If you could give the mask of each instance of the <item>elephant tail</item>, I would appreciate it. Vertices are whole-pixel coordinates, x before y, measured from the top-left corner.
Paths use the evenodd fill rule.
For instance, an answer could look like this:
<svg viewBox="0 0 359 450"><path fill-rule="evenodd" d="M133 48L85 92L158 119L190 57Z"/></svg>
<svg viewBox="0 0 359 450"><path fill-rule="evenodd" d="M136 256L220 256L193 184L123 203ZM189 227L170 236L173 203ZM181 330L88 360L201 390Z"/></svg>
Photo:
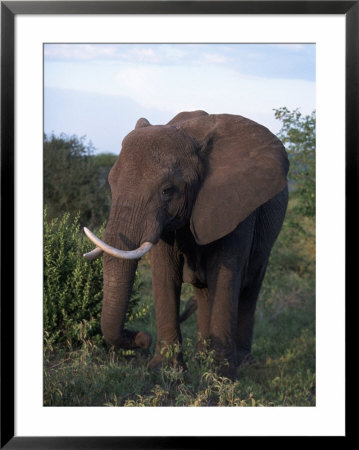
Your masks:
<svg viewBox="0 0 359 450"><path fill-rule="evenodd" d="M192 297L186 302L186 306L185 309L180 315L179 321L181 323L189 318L197 309L197 302L195 298L193 297Z"/></svg>

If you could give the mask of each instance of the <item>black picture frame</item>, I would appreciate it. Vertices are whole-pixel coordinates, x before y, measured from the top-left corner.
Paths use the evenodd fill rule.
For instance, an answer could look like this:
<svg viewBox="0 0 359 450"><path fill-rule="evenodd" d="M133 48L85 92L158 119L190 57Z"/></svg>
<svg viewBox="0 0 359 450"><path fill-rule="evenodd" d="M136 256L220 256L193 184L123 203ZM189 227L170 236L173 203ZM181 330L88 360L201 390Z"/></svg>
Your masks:
<svg viewBox="0 0 359 450"><path fill-rule="evenodd" d="M351 275L351 266L358 243L357 229L356 221L350 219L355 211L348 205L358 205L359 112L359 1L233 1L41 1L1 1L1 222L1 436L0 447L8 449L63 449L162 448L196 448L217 444L215 440L228 438L184 437L140 437L35 437L15 436L14 373L14 280L14 136L14 24L15 16L19 14L338 14L345 15L346 27L346 275L346 299L354 289L354 279ZM345 438L349 435L348 425Z"/></svg>

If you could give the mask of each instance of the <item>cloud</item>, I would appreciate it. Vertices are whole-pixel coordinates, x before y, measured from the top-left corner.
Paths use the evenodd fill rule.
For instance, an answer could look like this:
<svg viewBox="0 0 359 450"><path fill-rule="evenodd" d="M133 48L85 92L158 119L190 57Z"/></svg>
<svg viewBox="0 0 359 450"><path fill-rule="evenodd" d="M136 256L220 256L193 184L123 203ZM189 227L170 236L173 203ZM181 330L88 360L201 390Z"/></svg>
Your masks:
<svg viewBox="0 0 359 450"><path fill-rule="evenodd" d="M44 54L46 62L66 61L71 62L104 60L109 61L140 63L151 63L156 64L175 63L180 60L191 57L190 45L185 46L169 44L45 44ZM198 61L194 58L193 61Z"/></svg>
<svg viewBox="0 0 359 450"><path fill-rule="evenodd" d="M214 53L204 53L202 58L204 63L213 64L225 64L232 63L233 61L233 59L227 57L222 54Z"/></svg>
<svg viewBox="0 0 359 450"><path fill-rule="evenodd" d="M117 89L121 95L128 96L146 108L155 108L175 113L181 110L196 109L206 109L212 112L227 112L241 114L245 110L248 114L258 111L270 111L275 107L286 106L290 108L301 107L303 111L308 113L315 108L315 83L309 81L299 80L277 79L244 75L237 71L225 68L216 67L209 70L205 67L169 66L162 67L150 66L142 69L132 65L118 72L116 76Z"/></svg>
<svg viewBox="0 0 359 450"><path fill-rule="evenodd" d="M147 47L138 48L140 47L135 47L129 51L127 55L127 59L132 60L134 59L141 62L152 63L160 62L161 58L159 54L155 52L153 48Z"/></svg>
<svg viewBox="0 0 359 450"><path fill-rule="evenodd" d="M281 77L290 78L314 79L315 55L315 46L311 44L45 44L45 63L58 62L78 63L95 62L109 62L121 64L150 64L162 66L175 65L175 66L184 65L195 67L205 64L210 67L225 65L230 68L238 69L251 75L261 73L276 79Z"/></svg>
<svg viewBox="0 0 359 450"><path fill-rule="evenodd" d="M96 59L106 59L118 57L118 48L112 45L90 44L45 44L44 55L46 60L55 60L88 61Z"/></svg>
<svg viewBox="0 0 359 450"><path fill-rule="evenodd" d="M272 47L275 48L282 50L289 51L293 52L291 51L299 52L304 50L307 48L308 44L294 43L290 43L292 44L271 44Z"/></svg>

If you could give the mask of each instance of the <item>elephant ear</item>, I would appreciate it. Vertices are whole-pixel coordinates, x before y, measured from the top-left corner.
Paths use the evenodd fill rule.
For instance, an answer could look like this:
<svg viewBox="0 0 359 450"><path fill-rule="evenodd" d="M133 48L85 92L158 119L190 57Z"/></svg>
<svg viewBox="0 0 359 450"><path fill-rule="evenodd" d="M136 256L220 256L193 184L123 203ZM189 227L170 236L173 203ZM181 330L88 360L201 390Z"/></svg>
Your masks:
<svg viewBox="0 0 359 450"><path fill-rule="evenodd" d="M286 187L287 183L286 177L289 165L286 152L281 142L266 128L254 122L240 116L224 115L210 115L185 122L181 128L185 128L189 133L195 135L199 141L205 142L203 153L207 161L204 178L193 207L190 224L191 230L198 244L204 245L214 241L226 235L232 231L257 208L273 197Z"/></svg>
<svg viewBox="0 0 359 450"><path fill-rule="evenodd" d="M151 126L150 122L145 118L141 118L136 122L135 129Z"/></svg>

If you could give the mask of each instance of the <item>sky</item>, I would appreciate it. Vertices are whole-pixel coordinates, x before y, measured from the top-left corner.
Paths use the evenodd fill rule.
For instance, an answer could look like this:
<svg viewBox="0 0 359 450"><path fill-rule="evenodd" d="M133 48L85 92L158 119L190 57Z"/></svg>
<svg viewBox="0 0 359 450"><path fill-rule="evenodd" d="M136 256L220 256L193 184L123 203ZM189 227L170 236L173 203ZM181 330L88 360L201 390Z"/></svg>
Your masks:
<svg viewBox="0 0 359 450"><path fill-rule="evenodd" d="M47 135L64 133L70 135L85 136L85 141L93 145L96 153L105 152L120 153L122 139L131 131L140 117L145 117L153 124L165 124L180 111L204 110L211 114L225 113L243 115L264 125L277 134L281 125L274 117L273 109L285 106L291 110L299 108L302 114L310 114L315 108L315 44L44 44L44 131Z"/></svg>

